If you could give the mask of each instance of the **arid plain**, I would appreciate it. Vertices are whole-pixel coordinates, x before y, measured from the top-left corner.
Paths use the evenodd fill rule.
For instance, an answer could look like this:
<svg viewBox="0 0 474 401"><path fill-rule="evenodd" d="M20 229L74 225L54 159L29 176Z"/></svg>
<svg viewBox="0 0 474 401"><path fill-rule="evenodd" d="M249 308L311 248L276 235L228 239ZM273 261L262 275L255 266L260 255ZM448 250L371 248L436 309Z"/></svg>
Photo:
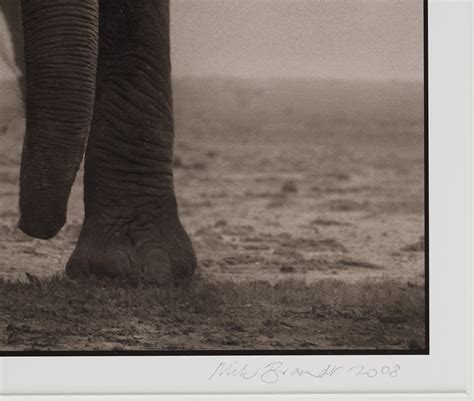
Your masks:
<svg viewBox="0 0 474 401"><path fill-rule="evenodd" d="M174 81L176 134L175 147L175 183L181 219L193 240L200 264L192 289L161 289L138 283L92 280L74 283L61 275L77 239L83 217L82 172L78 175L70 201L68 223L55 239L46 242L27 237L16 229L18 217L19 166L24 126L14 82L1 83L0 114L0 302L0 351L39 350L236 350L421 349L425 348L424 291L425 276L424 231L423 84L410 82L393 82L276 80L258 81L217 78L195 79L180 78Z"/></svg>

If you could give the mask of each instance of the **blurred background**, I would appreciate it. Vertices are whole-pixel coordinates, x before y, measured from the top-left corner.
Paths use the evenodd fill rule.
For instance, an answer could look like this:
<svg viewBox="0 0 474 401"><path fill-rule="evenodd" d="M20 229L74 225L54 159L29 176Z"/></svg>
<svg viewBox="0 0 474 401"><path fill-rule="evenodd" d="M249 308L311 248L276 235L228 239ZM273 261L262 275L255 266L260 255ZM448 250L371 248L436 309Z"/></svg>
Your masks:
<svg viewBox="0 0 474 401"><path fill-rule="evenodd" d="M312 78L421 81L423 76L423 2L416 0L291 0L171 0L172 21L171 30L174 72L176 76L227 76L251 78Z"/></svg>

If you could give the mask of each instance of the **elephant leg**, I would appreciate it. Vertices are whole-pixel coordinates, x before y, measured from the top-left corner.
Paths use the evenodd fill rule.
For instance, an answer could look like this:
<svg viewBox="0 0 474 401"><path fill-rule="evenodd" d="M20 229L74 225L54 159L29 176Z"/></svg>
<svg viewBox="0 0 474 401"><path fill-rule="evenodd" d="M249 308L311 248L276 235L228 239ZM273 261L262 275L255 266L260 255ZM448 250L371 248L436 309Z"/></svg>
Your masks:
<svg viewBox="0 0 474 401"><path fill-rule="evenodd" d="M85 158L85 220L77 246L66 267L68 276L89 274L138 278L143 277L150 281L166 284L179 282L190 278L196 267L196 258L191 242L179 220L173 185L172 163L174 134L170 69L169 20L168 0L101 0L99 10L99 51L96 95L92 125Z"/></svg>

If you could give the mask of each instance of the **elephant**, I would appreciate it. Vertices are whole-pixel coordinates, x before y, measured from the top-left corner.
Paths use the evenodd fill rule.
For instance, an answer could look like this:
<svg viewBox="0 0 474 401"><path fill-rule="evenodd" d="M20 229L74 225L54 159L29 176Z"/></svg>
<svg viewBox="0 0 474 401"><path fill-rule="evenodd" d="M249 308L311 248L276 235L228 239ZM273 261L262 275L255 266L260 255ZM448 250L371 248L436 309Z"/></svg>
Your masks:
<svg viewBox="0 0 474 401"><path fill-rule="evenodd" d="M174 131L170 52L170 27L169 0L21 0L21 16L23 36L24 70L24 93L26 129L21 158L20 174L19 229L32 237L48 239L56 235L66 222L68 198L84 154L84 220L76 246L65 267L66 275L73 278L85 276L139 278L162 285L174 285L190 282L196 269L197 261L191 240L180 222L173 181L173 153Z"/></svg>

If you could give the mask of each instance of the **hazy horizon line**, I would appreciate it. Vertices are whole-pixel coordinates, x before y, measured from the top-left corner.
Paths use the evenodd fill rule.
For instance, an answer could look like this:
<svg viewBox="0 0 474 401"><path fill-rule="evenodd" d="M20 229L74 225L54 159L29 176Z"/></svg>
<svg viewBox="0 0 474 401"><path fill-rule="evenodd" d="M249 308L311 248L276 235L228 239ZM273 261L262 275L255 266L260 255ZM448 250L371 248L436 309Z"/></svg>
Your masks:
<svg viewBox="0 0 474 401"><path fill-rule="evenodd" d="M209 75L207 74L198 74L194 75L186 74L172 74L172 79L205 79L228 80L233 80L266 81L274 80L291 81L303 80L306 81L335 81L358 82L369 82L392 83L416 83L423 84L425 79L415 79L383 78L369 78L359 77L349 78L325 76L257 76L253 76L216 74Z"/></svg>
<svg viewBox="0 0 474 401"><path fill-rule="evenodd" d="M246 76L219 74L198 74L194 75L186 74L172 74L172 79L185 79L190 80L194 79L201 80L231 80L254 81L328 81L374 83L399 83L420 84L424 84L424 79L410 79L388 78L382 78L378 77L374 78L367 78L359 77L349 78L325 76L257 76ZM12 76L0 79L0 82L16 81L19 77L10 77Z"/></svg>

